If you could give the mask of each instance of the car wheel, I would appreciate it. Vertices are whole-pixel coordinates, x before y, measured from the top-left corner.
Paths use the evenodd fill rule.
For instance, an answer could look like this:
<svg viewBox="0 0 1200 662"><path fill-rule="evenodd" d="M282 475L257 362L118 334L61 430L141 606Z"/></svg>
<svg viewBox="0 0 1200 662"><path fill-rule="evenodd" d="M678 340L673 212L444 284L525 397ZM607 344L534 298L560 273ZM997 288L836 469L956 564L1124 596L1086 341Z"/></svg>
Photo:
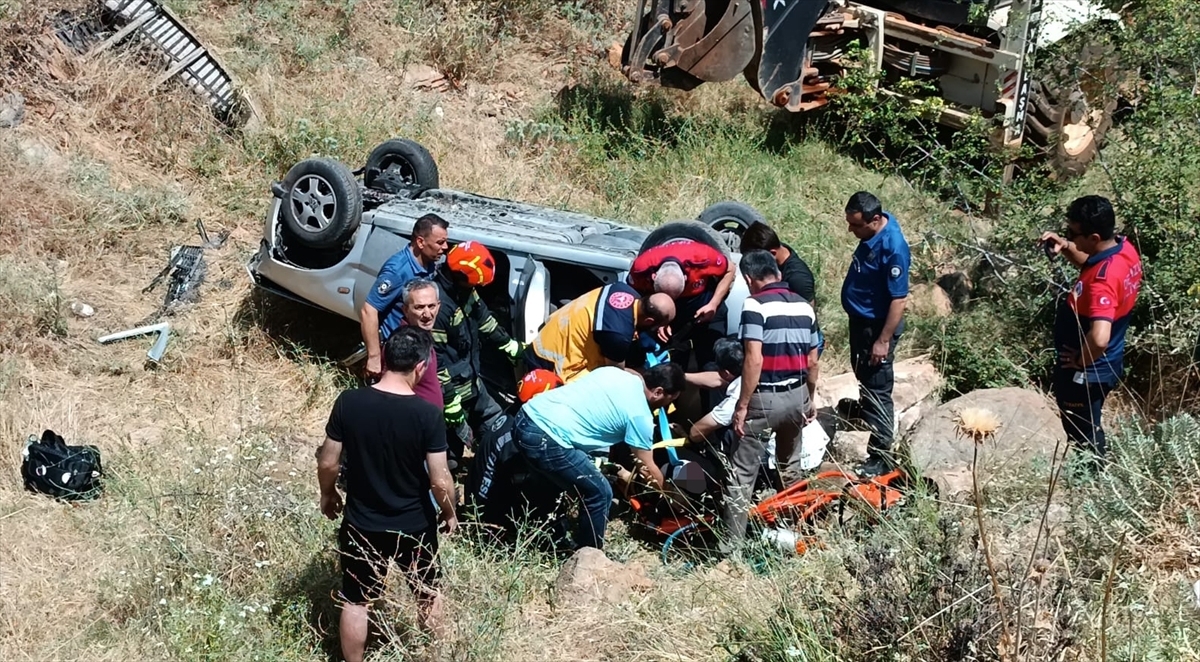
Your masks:
<svg viewBox="0 0 1200 662"><path fill-rule="evenodd" d="M305 246L318 249L334 248L344 243L353 235L359 224L362 212L362 193L352 171L340 162L325 158L311 158L301 162L291 168L283 181L283 219L287 230Z"/></svg>
<svg viewBox="0 0 1200 662"><path fill-rule="evenodd" d="M766 222L761 213L751 206L737 201L724 201L713 204L701 212L697 218L718 233L732 252L740 252L741 238L747 228L755 222Z"/></svg>
<svg viewBox="0 0 1200 662"><path fill-rule="evenodd" d="M364 171L364 184L369 188L395 194L405 188L416 187L426 189L439 188L439 175L436 163L431 154L421 145L414 141L403 139L391 139L377 146L368 156Z"/></svg>

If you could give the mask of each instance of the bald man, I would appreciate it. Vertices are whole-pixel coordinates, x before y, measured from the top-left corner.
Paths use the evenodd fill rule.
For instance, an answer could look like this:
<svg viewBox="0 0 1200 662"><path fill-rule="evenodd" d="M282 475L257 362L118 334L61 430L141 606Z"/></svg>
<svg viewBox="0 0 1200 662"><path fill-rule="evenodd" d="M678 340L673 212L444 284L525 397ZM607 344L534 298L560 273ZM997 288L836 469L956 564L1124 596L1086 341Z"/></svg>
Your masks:
<svg viewBox="0 0 1200 662"><path fill-rule="evenodd" d="M640 331L655 332L675 319L675 303L668 294L661 292L643 295L628 284L613 283L587 293L552 314L536 338L526 349L523 356L528 370L539 368L551 370L568 382L599 367L608 366L624 367Z"/></svg>

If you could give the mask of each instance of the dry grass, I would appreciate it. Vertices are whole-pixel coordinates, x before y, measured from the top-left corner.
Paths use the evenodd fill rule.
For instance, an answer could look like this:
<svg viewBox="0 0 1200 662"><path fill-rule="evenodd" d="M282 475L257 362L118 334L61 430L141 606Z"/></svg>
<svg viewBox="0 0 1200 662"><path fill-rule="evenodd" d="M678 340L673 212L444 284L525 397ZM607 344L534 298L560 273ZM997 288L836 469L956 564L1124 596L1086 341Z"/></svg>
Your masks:
<svg viewBox="0 0 1200 662"><path fill-rule="evenodd" d="M663 123L639 131L547 117L560 89L571 84L620 108L663 108L666 119L757 111L741 86L714 86L689 96L655 93L612 96L616 78L600 60L603 42L587 25L550 12L540 25L546 40L522 41L519 29L487 48L487 69L463 70L456 89L442 93L411 87L403 73L427 55L424 26L401 19L394 4L370 0L352 4L220 3L180 7L199 33L229 62L263 110L261 131L240 135L223 130L187 92L174 85L151 89L146 69L120 51L86 62L63 52L42 30L42 17L73 2L24 7L18 21L0 27L0 89L17 89L29 102L25 125L0 134L0 177L7 187L0 232L0 437L8 441L0 454L0 577L0 660L249 659L322 660L333 642L329 592L336 580L331 527L316 511L312 455L330 403L349 378L326 361L354 338L354 326L252 294L242 264L257 243L266 183L300 158L319 151L358 164L376 142L400 134L428 144L448 186L604 214L640 223L690 216L717 199L740 198L764 208L792 242L810 250L827 294L821 313L838 314L833 290L849 250L840 215L845 196L859 186L880 191L914 231L937 224L945 210L899 178L864 171L821 144L744 145L756 119L732 124L728 134L684 134ZM464 539L447 544L447 575L455 626L441 650L449 659L537 659L706 660L727 657L721 648L783 652L826 634L804 603L795 620L751 641L732 635L730 625L764 625L798 598L862 598L862 532L832 533L831 549L792 563L773 560L766 575L727 563L680 576L661 568L652 552L617 532L613 554L646 567L655 587L622 602L577 608L554 603L550 591L557 565L537 553L482 548ZM145 365L146 338L99 346L95 337L139 323L157 309L162 291L141 294L176 244L195 243L196 220L232 232L226 246L206 253L210 271L199 302L171 319L173 336L161 367ZM66 506L20 490L20 440L48 426L74 442L100 445L110 477L106 496L92 503ZM1166 601L1168 583L1198 570L1186 523L1164 523L1150 595ZM506 139L512 122L554 119L566 138L532 146ZM386 612L402 633L412 611L405 591L397 586ZM624 10L579 3L608 32L616 33ZM903 547L913 519L883 524L883 543ZM420 659L404 638L381 652L384 659ZM66 309L75 300L93 305L96 316L80 319ZM851 627L865 611L850 610L842 627Z"/></svg>

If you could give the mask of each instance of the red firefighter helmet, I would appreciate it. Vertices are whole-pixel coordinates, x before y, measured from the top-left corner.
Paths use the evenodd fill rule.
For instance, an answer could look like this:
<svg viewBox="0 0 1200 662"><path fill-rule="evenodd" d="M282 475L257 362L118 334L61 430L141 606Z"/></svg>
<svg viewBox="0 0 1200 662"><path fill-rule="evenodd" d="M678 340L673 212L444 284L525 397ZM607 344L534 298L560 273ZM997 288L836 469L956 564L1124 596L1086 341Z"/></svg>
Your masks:
<svg viewBox="0 0 1200 662"><path fill-rule="evenodd" d="M552 371L545 369L535 369L527 374L521 381L518 388L518 397L522 403L527 402L536 395L556 388L564 383L562 379Z"/></svg>
<svg viewBox="0 0 1200 662"><path fill-rule="evenodd" d="M447 255L447 265L452 271L457 272L465 276L470 286L475 287L486 286L494 280L496 263L489 249L485 246L475 241L467 241L454 246Z"/></svg>

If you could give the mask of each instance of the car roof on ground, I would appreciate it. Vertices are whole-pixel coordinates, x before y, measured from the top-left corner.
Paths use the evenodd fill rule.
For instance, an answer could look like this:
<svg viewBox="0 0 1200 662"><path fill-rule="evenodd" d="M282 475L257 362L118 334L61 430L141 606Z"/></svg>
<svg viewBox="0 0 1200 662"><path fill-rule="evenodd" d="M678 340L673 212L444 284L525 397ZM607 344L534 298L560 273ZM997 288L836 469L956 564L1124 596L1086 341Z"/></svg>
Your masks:
<svg viewBox="0 0 1200 662"><path fill-rule="evenodd" d="M364 214L363 223L386 228L409 236L416 219L428 213L436 214L448 220L450 241L477 240L487 246L508 252L526 253L530 255L626 270L648 234L646 230L587 215L445 189L430 189L413 198L395 198Z"/></svg>

